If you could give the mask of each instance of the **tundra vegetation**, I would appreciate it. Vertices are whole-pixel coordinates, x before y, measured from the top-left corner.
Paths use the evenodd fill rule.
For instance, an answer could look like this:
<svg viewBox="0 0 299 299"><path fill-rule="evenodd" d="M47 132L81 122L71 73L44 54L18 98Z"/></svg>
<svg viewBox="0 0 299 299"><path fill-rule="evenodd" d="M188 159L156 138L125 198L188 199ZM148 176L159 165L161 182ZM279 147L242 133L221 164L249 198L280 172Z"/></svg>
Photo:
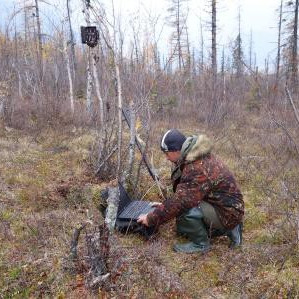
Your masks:
<svg viewBox="0 0 299 299"><path fill-rule="evenodd" d="M217 43L218 4L217 0L211 0L207 6L210 27L197 26L210 32L210 39L204 42L202 33L199 39L200 50L190 43L187 24L188 12L188 1L169 1L168 24L173 30L170 40L170 53L164 58L158 47L159 17L149 13L141 22L140 16L133 17L129 28L124 27L114 8L110 10L100 0L86 0L81 3L86 24L98 26L99 34L98 44L92 48L75 41L72 0L53 8L48 2L27 0L16 3L14 11L7 14L7 21L0 33L0 298L17 298L55 297L60 298L229 298L299 298L299 150L298 37L298 0L282 1L277 10L277 58L275 62L266 60L264 69L255 64L252 32L249 51L243 47L241 10L236 8L238 34L230 46ZM165 186L169 186L170 166L159 149L160 138L167 128L177 128L187 134L207 133L215 142L214 151L234 172L244 195L246 210L244 222L244 243L241 249L229 250L225 236L212 241L213 250L204 255L178 255L171 251L175 238L174 221L164 225L156 238L146 242L138 235L114 233L107 235L100 210L101 191L114 184L117 179L125 179L132 195L152 201L162 201L157 183L151 179L143 162L145 155ZM61 16L61 20L47 18L53 9ZM211 40L209 55L203 50ZM137 150L136 142L141 137L144 141ZM218 51L222 51L221 60L217 63ZM128 117L126 123L123 110Z"/></svg>

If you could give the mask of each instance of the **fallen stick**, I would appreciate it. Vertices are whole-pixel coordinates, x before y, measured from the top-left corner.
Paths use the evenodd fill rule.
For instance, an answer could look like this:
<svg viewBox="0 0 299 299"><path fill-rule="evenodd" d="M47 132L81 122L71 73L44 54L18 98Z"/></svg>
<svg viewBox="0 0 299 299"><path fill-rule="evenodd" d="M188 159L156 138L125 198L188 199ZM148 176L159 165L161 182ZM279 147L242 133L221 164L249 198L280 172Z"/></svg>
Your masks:
<svg viewBox="0 0 299 299"><path fill-rule="evenodd" d="M80 235L82 230L86 227L87 223L83 224L82 224L77 228L75 228L71 242L70 256L72 260L73 260L77 259L78 255L77 252L77 248Z"/></svg>

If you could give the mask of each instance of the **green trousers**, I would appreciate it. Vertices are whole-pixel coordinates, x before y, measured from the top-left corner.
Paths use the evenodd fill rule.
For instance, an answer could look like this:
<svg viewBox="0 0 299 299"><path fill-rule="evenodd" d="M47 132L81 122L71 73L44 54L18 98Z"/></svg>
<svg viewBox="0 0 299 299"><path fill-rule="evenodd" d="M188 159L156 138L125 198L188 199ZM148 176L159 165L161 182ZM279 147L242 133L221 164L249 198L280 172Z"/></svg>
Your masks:
<svg viewBox="0 0 299 299"><path fill-rule="evenodd" d="M216 234L221 235L225 233L225 229L221 223L214 207L210 204L202 200L198 207L192 208L178 217L176 222L177 226L177 233L187 237L193 241L202 242L208 242L208 237L216 233Z"/></svg>

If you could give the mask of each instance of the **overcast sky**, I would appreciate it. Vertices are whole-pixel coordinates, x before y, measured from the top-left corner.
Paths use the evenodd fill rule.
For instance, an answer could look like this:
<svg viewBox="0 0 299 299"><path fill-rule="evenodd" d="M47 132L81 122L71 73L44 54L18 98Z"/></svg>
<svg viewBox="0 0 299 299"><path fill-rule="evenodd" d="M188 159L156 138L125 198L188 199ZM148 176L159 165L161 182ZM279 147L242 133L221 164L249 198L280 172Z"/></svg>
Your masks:
<svg viewBox="0 0 299 299"><path fill-rule="evenodd" d="M218 24L218 35L217 40L219 47L219 54L224 46L226 52L230 51L230 42L235 39L238 31L238 12L240 6L241 16L241 31L243 42L245 55L248 54L248 47L251 29L253 40L253 50L257 56L257 64L262 68L264 65L264 60L270 55L270 63L274 61L276 53L278 9L280 4L280 0L227 0L223 1L219 1L217 18ZM166 25L167 9L169 5L169 0L114 0L117 12L122 15L122 28L127 36L130 36L132 19L143 27L144 20L147 20L149 15L153 17L159 17L159 21L156 27L156 36L160 37L159 42L159 46L162 51L166 53L167 41L170 34L170 28ZM209 0L189 0L188 26L192 43L195 48L199 49L200 30L200 18L204 26L204 37L207 57L210 45L210 37L208 31L208 23L210 19L208 12L209 8L208 4ZM13 6L24 1L16 0L0 0L0 22L2 29L7 22L8 17L12 12ZM79 31L80 25L84 25L80 0L71 0L73 15L74 30ZM56 15L58 20L63 14L59 8L49 10L46 5L41 5L41 15L48 19L48 26ZM65 1L53 0L47 2L60 6L64 5ZM102 0L108 11L112 0Z"/></svg>

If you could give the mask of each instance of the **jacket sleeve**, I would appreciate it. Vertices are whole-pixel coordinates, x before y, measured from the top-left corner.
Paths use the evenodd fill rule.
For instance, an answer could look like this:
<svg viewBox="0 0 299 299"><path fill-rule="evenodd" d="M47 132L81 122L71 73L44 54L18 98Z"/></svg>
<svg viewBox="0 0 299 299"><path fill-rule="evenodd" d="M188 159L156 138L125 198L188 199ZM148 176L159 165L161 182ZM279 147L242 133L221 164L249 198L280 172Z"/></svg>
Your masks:
<svg viewBox="0 0 299 299"><path fill-rule="evenodd" d="M185 166L180 182L177 186L176 191L172 197L167 199L159 206L152 212L148 214L147 219L150 226L157 226L168 221L173 218L178 216L189 209L195 207L200 203L210 190L209 182L207 178L201 170L195 168L191 163Z"/></svg>

